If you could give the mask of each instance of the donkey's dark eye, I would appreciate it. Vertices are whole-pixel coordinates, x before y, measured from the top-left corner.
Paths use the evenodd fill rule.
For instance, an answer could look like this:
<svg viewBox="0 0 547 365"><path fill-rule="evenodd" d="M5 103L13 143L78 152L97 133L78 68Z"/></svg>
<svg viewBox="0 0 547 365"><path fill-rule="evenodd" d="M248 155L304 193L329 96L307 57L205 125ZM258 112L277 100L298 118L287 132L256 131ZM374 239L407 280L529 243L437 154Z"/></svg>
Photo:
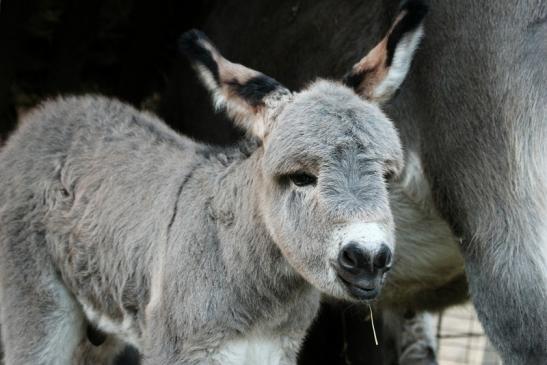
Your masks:
<svg viewBox="0 0 547 365"><path fill-rule="evenodd" d="M317 177L311 174L304 172L297 172L295 173L287 175L289 179L297 186L301 187L305 186L314 185L317 183Z"/></svg>

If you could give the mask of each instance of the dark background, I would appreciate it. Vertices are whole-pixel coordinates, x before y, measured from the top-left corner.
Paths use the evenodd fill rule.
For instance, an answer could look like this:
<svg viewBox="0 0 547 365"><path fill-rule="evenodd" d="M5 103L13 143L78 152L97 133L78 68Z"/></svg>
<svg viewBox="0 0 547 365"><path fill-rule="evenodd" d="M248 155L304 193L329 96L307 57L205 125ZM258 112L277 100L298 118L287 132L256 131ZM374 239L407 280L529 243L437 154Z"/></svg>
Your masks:
<svg viewBox="0 0 547 365"><path fill-rule="evenodd" d="M169 0L152 1L110 0L79 1L75 0L2 0L0 6L0 137L6 137L16 124L17 112L31 107L44 98L60 94L97 93L113 96L137 106L154 110L177 130L198 138L217 143L231 143L240 136L223 118L213 129L201 121L190 122L176 100L182 79L188 78L189 72L176 72L183 67L187 68L185 62L176 56L176 40L183 31L200 26L216 1L210 0L192 2ZM198 92L205 93L194 79L190 77L191 87Z"/></svg>
<svg viewBox="0 0 547 365"><path fill-rule="evenodd" d="M242 134L220 115L197 118L198 114L179 99L186 93L197 94L202 101L207 97L186 62L177 56L176 41L181 33L191 28L200 27L215 4L216 0L207 0L192 2L172 0L151 1L111 0L78 1L73 0L2 0L0 6L0 146L17 125L17 117L45 98L63 94L98 93L115 97L139 107L155 112L177 131L209 143L228 144L235 142ZM329 303L322 306L320 315L311 329L300 357L300 364L374 364L380 361L381 349L374 347L370 323L366 319L369 309L342 303Z"/></svg>

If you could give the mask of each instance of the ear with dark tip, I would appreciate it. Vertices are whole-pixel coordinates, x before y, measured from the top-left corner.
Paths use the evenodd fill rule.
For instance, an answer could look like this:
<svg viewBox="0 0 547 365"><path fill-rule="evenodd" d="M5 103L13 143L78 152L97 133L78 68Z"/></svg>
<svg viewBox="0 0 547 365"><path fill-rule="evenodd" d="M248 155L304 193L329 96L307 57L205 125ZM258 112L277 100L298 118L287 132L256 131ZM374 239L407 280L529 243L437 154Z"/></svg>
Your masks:
<svg viewBox="0 0 547 365"><path fill-rule="evenodd" d="M179 40L179 51L187 57L205 86L212 94L216 108L224 108L239 126L258 137L263 138L268 132L271 112L290 99L291 92L275 80L259 72L238 64L233 63L225 59L202 31L192 30L183 34Z"/></svg>
<svg viewBox="0 0 547 365"><path fill-rule="evenodd" d="M360 60L344 78L343 82L354 89L362 97L375 102L382 103L390 99L405 79L411 64L412 59L423 33L423 20L428 10L427 5L418 0L410 0L403 3L395 20L387 34L364 58Z"/></svg>

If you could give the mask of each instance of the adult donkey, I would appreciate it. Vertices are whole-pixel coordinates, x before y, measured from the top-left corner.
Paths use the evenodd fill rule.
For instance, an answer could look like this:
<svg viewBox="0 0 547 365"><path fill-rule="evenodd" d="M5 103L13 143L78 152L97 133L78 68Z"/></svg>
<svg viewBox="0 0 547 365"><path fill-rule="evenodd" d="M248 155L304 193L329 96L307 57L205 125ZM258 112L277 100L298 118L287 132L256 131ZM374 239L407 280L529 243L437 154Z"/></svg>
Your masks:
<svg viewBox="0 0 547 365"><path fill-rule="evenodd" d="M524 0L514 4L508 1L432 0L426 25L427 33L406 86L387 109L400 131L407 158L423 166L423 186L428 188L435 206L460 240L471 297L488 336L507 364L547 364L547 87L547 3L543 0ZM217 2L204 28L213 35L228 53L276 75L290 87L317 75L343 74L348 66L358 59L360 53L380 39L399 4L398 0L346 0L259 1L250 3L242 1ZM191 96L184 103L195 103L197 99ZM356 76L368 70L365 66ZM268 52L255 52L262 47ZM271 62L274 58L285 62Z"/></svg>

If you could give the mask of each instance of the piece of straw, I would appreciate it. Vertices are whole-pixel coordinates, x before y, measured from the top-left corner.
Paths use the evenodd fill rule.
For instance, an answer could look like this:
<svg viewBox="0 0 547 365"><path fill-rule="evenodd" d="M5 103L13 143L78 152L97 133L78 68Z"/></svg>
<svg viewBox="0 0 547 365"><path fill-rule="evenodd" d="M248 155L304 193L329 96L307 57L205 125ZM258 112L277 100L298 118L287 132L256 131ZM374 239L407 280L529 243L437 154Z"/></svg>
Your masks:
<svg viewBox="0 0 547 365"><path fill-rule="evenodd" d="M374 324L372 308L371 308L370 304L368 304L370 312L370 316L372 328L373 333L374 337L375 345L378 346L378 342L376 333Z"/></svg>

